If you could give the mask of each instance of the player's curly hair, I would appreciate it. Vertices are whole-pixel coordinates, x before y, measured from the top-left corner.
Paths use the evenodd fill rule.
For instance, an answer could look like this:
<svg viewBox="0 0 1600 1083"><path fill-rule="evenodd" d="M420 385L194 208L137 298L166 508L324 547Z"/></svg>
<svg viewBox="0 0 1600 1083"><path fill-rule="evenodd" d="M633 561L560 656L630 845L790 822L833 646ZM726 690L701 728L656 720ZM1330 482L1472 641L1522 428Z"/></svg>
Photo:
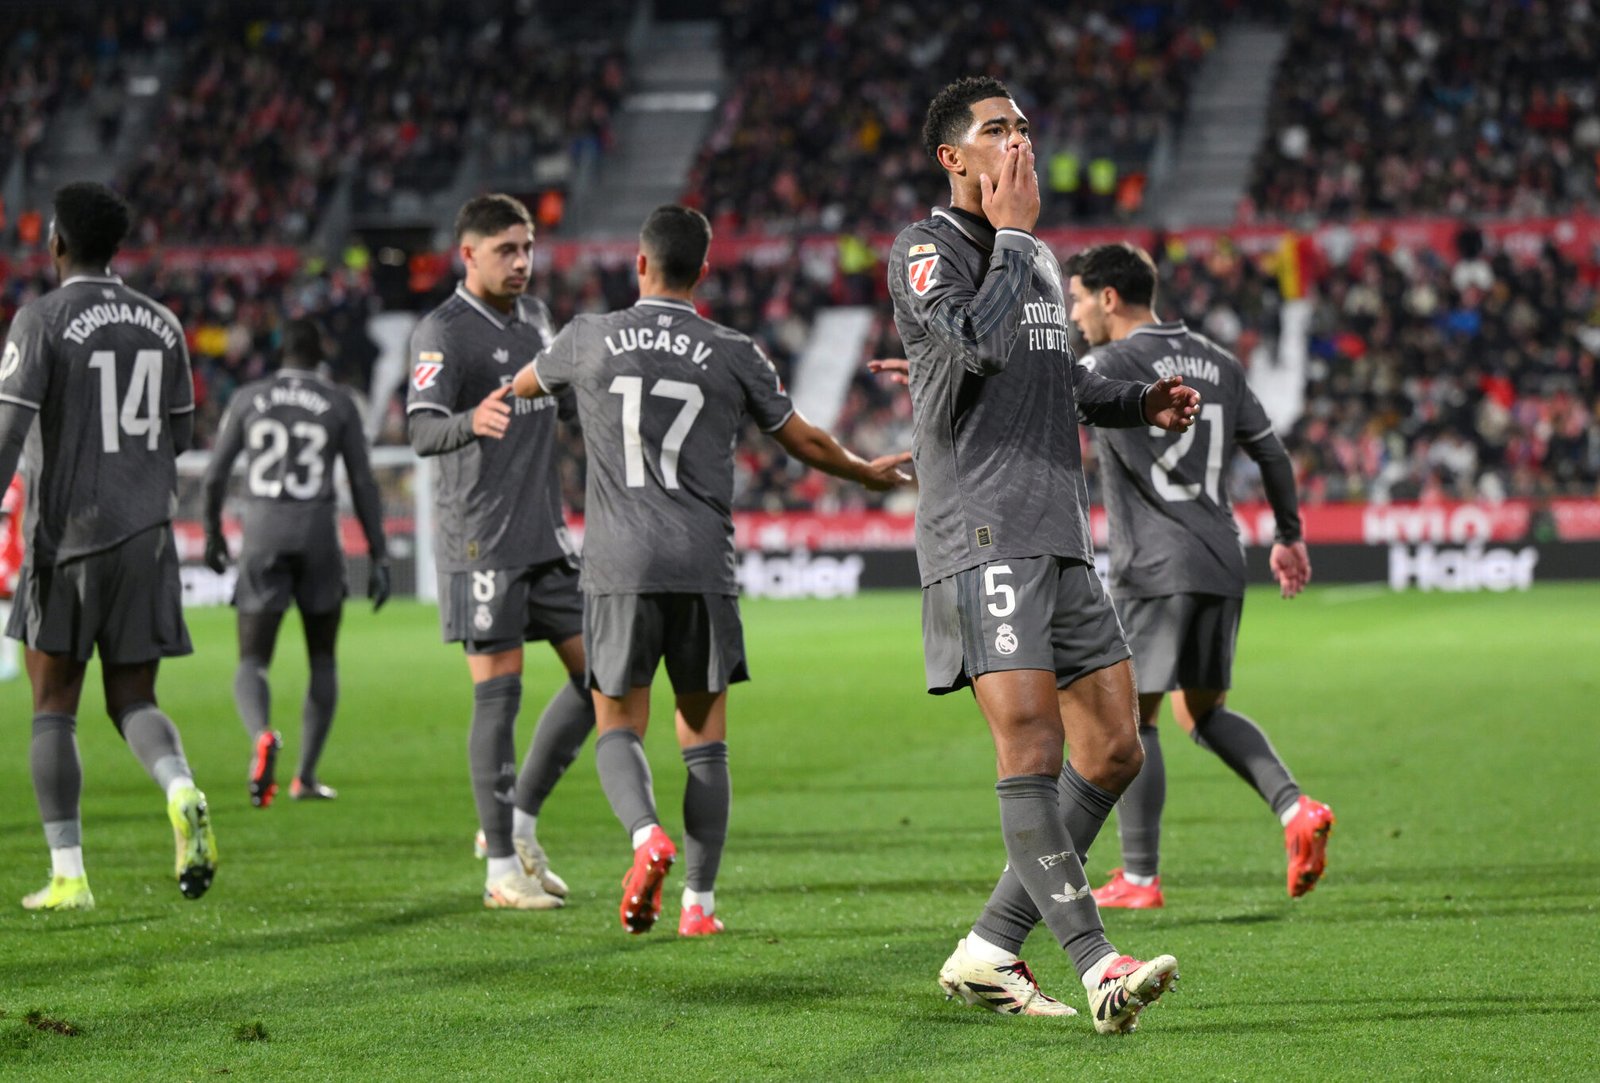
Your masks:
<svg viewBox="0 0 1600 1083"><path fill-rule="evenodd" d="M640 243L665 285L674 289L689 289L696 285L707 255L712 234L709 222L701 211L675 204L669 204L655 208L641 229Z"/></svg>
<svg viewBox="0 0 1600 1083"><path fill-rule="evenodd" d="M518 224L527 226L531 233L534 228L533 219L525 204L511 195L495 193L478 196L466 202L459 211L455 223L455 239L458 244L468 233L490 238Z"/></svg>
<svg viewBox="0 0 1600 1083"><path fill-rule="evenodd" d="M1085 289L1092 292L1108 286L1115 289L1125 303L1139 307L1150 307L1154 302L1157 290L1157 270L1151 256L1143 249L1126 242L1119 242L1090 247L1073 254L1062 268L1064 278L1079 277Z"/></svg>
<svg viewBox="0 0 1600 1083"><path fill-rule="evenodd" d="M930 156L937 160L938 146L945 144L956 145L972 121L971 106L977 102L996 97L1008 98L1012 96L1006 86L998 80L988 76L974 76L960 79L948 85L935 96L928 108L922 132L924 147Z"/></svg>
<svg viewBox="0 0 1600 1083"><path fill-rule="evenodd" d="M131 209L122 198L105 185L92 182L73 182L56 189L53 200L55 233L65 245L70 261L77 264L98 267L108 264L131 229Z"/></svg>

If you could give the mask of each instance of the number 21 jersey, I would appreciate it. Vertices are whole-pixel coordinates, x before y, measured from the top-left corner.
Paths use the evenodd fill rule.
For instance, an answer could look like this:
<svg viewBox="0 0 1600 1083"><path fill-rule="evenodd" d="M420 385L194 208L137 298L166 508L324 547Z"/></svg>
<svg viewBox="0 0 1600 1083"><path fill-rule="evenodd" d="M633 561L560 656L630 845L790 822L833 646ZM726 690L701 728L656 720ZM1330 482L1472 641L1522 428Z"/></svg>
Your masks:
<svg viewBox="0 0 1600 1083"><path fill-rule="evenodd" d="M540 385L553 395L575 388L587 455L586 516L581 587L588 594L620 594L658 592L738 594L731 514L735 445L747 416L764 432L775 432L795 411L771 363L750 338L699 316L687 301L645 297L630 308L610 314L577 316L534 362Z"/></svg>
<svg viewBox="0 0 1600 1083"><path fill-rule="evenodd" d="M24 448L28 474L28 562L44 567L110 548L144 530L171 520L175 504L176 468L170 418L195 410L190 365L182 328L169 310L111 276L81 276L68 279L59 289L21 308L13 322L0 365L0 400L39 411Z"/></svg>

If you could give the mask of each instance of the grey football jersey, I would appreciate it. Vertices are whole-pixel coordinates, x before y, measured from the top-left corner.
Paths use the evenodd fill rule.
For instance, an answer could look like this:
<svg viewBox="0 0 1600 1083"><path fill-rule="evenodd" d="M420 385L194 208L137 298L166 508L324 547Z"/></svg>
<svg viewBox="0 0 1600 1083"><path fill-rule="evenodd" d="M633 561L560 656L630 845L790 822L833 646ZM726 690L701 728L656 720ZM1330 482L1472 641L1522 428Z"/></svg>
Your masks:
<svg viewBox="0 0 1600 1083"><path fill-rule="evenodd" d="M605 315L576 317L537 360L535 370L541 386L554 394L574 388L587 452L586 522L581 587L591 594L666 592L736 594L737 588L731 512L735 444L747 416L765 433L780 429L795 410L771 363L750 338L699 316L688 302L646 297L627 309Z"/></svg>
<svg viewBox="0 0 1600 1083"><path fill-rule="evenodd" d="M1095 348L1082 363L1111 378L1150 380L1177 375L1201 394L1201 409L1194 426L1180 435L1149 426L1100 434L1103 484L1110 529L1110 549L1113 589L1123 597L1154 597L1184 593L1242 596L1246 581L1242 543L1226 488L1227 466L1238 444L1271 438L1274 431L1239 362L1228 352L1177 322L1144 325L1119 341Z"/></svg>
<svg viewBox="0 0 1600 1083"><path fill-rule="evenodd" d="M175 449L168 419L194 410L193 386L184 332L171 311L111 276L78 276L16 313L0 365L0 399L39 411L23 449L30 481L27 486L28 561L39 567L110 548L145 529L171 520L175 505Z"/></svg>
<svg viewBox="0 0 1600 1083"><path fill-rule="evenodd" d="M1087 491L1082 469L1077 421L1114 426L1143 425L1142 400L1147 384L1108 381L1077 364L1069 347L1060 269L1052 252L1026 231L993 229L984 219L958 210L936 209L932 217L902 230L893 245L887 274L896 322L909 362L914 417L913 456L920 485L915 538L923 586L994 559L1047 555L1092 561Z"/></svg>
<svg viewBox="0 0 1600 1083"><path fill-rule="evenodd" d="M503 439L481 438L440 456L436 492L436 561L443 572L517 568L572 556L562 511L556 459L557 402L553 399L522 400L508 397L513 414ZM407 413L426 410L451 415L472 411L495 388L509 385L518 370L549 344L554 333L548 308L535 298L519 297L514 312L502 315L462 288L418 323L411 338Z"/></svg>
<svg viewBox="0 0 1600 1083"><path fill-rule="evenodd" d="M241 513L244 550L260 552L293 552L309 550L337 528L337 504L334 483L336 459L343 457L355 490L374 485L360 415L350 394L317 373L302 369L284 369L275 375L240 388L229 402L205 483L209 503L215 487L225 487L233 462L242 452L246 461ZM216 493L219 510L221 493Z"/></svg>

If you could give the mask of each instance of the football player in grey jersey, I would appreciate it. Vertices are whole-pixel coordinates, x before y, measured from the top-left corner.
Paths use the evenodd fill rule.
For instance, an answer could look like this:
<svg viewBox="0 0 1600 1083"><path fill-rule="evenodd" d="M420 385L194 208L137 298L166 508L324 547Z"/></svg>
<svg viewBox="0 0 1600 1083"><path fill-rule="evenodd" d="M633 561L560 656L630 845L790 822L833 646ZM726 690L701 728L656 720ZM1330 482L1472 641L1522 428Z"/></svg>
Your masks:
<svg viewBox="0 0 1600 1083"><path fill-rule="evenodd" d="M1041 917L1070 956L1085 988L1098 1032L1125 1032L1177 976L1176 959L1164 954L1143 962L1111 948L1082 870L1081 857L1140 764L1129 648L1094 570L1077 421L1116 427L1153 425L1184 432L1192 423L1199 397L1176 377L1147 382L1109 381L1076 364L1068 345L1065 299L1056 257L1032 235L1040 204L1028 123L1003 84L991 78L968 78L948 86L930 104L924 128L924 145L950 178L951 206L902 231L892 247L888 276L897 327L906 349L914 415L914 455L920 483L916 545L924 586L924 635L928 690L938 694L971 685L997 747L1001 820L1009 864L971 934L959 943L938 978L947 994L1002 1013L1060 1016L1075 1012L1042 992L1017 952Z"/></svg>
<svg viewBox="0 0 1600 1083"><path fill-rule="evenodd" d="M1264 799L1284 827L1290 896L1299 897L1313 888L1325 869L1326 841L1335 820L1328 806L1305 796L1259 726L1226 704L1246 580L1244 554L1225 483L1234 448L1241 448L1257 462L1277 526L1269 563L1284 598L1292 598L1310 581L1311 567L1300 526L1293 467L1236 358L1180 322L1159 322L1153 309L1158 275L1149 254L1129 244L1088 248L1068 261L1071 317L1093 349L1082 364L1114 379L1150 380L1179 372L1205 399L1195 427L1177 436L1158 429L1105 430L1100 436L1102 475L1110 528L1111 586L1136 659L1143 769L1116 806L1124 867L1093 894L1101 907L1152 908L1165 905L1158 874L1160 824L1167 786L1157 724L1163 697L1173 691L1172 715L1197 744L1215 753Z"/></svg>
<svg viewBox="0 0 1600 1083"><path fill-rule="evenodd" d="M160 659L193 652L182 615L179 570L171 522L176 496L175 457L193 441L194 394L183 330L171 312L112 276L108 264L131 226L128 205L102 184L73 183L56 192L48 250L62 286L17 312L0 363L0 492L10 483L26 441L27 484L26 555L6 635L23 640L35 700L29 764L53 864L50 884L21 900L28 909L89 909L94 903L84 868L80 809L82 770L74 732L88 660L99 650L107 711L142 766L164 791L177 845L176 877L183 896L197 899L209 888L217 865L217 849L204 795L197 789L174 722L157 705L155 686Z"/></svg>
<svg viewBox="0 0 1600 1083"><path fill-rule="evenodd" d="M276 794L275 762L283 740L270 724L270 691L267 676L282 618L292 602L301 610L310 674L302 714L302 747L289 795L295 800L329 800L338 794L317 779L317 766L333 720L338 690L335 651L346 588L344 551L340 536L334 477L336 460L344 460L355 509L371 553L368 592L376 611L388 600L390 580L378 487L371 468L359 412L352 397L317 371L324 358L321 331L313 321L301 319L286 324L280 372L240 388L231 399L204 482L205 562L220 575L229 557L220 519L233 464L242 452L246 459L241 530L243 535L235 594L240 659L234 682L235 703L253 748L247 780L252 806L267 808Z"/></svg>
<svg viewBox="0 0 1600 1083"><path fill-rule="evenodd" d="M526 207L507 195L487 195L468 200L457 216L455 232L466 276L452 296L418 323L410 343L412 368L407 407L411 444L419 455L439 457L435 494L440 616L445 640L463 642L473 686L473 710L468 746L471 781L481 829L476 850L488 860L483 902L490 909L551 909L562 905L568 888L550 866L536 835L537 815L594 725L593 705L584 686L583 609L575 557L566 535L557 470L557 400L507 402L516 367L549 343L553 333L546 305L526 296L534 227ZM568 675L543 712L520 772L515 761L514 730L521 703L525 641L549 641Z"/></svg>
<svg viewBox="0 0 1600 1083"><path fill-rule="evenodd" d="M797 413L769 361L749 338L697 315L692 292L707 272L710 225L698 211L670 204L654 211L644 225L636 263L641 299L631 308L601 316L578 316L514 381L519 397L575 391L588 457L584 558L585 642L598 725L596 762L604 790L634 849L624 884L619 919L628 933L646 933L660 916L662 885L677 849L660 824L642 741L648 725L650 685L663 656L676 698L676 731L688 775L683 808L687 872L678 930L683 937L718 934L714 885L727 832L730 804L726 708L728 685L748 679L738 604L731 511L735 449L743 424L751 419L799 461L878 491L911 480L900 471L908 453L863 461Z"/></svg>

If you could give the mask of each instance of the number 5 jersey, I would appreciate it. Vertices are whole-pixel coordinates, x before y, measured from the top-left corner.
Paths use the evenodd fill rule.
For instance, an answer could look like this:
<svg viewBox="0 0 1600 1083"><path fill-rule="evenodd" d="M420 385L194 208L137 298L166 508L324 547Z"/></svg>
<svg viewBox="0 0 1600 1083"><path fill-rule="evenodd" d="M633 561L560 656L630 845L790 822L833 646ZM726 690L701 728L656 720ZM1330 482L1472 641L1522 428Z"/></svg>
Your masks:
<svg viewBox="0 0 1600 1083"><path fill-rule="evenodd" d="M28 559L33 566L49 566L113 547L138 533L171 520L176 500L175 450L169 419L194 411L194 393L184 332L172 312L111 276L76 276L65 281L60 288L23 307L14 318L0 363L0 400L38 411L26 440Z"/></svg>
<svg viewBox="0 0 1600 1083"><path fill-rule="evenodd" d="M771 363L750 338L699 316L689 302L646 296L629 308L608 314L577 316L535 361L539 385L553 395L573 388L587 452L586 524L581 587L588 594L618 594L660 592L737 594L732 517L735 445L747 416L767 434L781 428L795 410Z"/></svg>

